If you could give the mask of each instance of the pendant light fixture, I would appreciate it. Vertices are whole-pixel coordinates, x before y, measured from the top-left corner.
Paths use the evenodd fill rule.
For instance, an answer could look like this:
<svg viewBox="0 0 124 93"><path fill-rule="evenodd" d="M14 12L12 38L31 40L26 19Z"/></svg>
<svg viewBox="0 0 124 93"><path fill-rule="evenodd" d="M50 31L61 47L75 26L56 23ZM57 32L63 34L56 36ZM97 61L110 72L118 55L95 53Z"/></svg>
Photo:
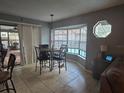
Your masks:
<svg viewBox="0 0 124 93"><path fill-rule="evenodd" d="M53 28L53 16L55 15L51 14L50 13L51 19L51 31Z"/></svg>
<svg viewBox="0 0 124 93"><path fill-rule="evenodd" d="M50 13L51 18L50 29L50 37L49 41L50 39L50 44L51 48L54 48L54 43L53 36L51 36L52 34L51 35L53 28L53 16L55 15L51 14Z"/></svg>

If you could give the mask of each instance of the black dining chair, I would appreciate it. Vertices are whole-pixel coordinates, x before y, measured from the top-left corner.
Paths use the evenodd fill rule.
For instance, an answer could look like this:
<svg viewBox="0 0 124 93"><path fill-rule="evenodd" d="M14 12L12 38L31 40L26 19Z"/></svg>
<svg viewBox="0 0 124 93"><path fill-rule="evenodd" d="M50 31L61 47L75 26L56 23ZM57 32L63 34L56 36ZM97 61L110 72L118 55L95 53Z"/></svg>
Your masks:
<svg viewBox="0 0 124 93"><path fill-rule="evenodd" d="M16 93L16 90L14 84L12 80L12 75L15 64L15 62L16 58L14 54L10 54L9 61L8 62L7 71L1 71L0 74L0 83L1 85L5 85L5 89L0 90L0 92L2 92L6 90L8 92L6 93L10 93L10 89L11 90L15 91L13 92ZM12 86L12 88L9 87L8 81L10 81Z"/></svg>
<svg viewBox="0 0 124 93"><path fill-rule="evenodd" d="M35 49L36 61L35 71L37 71L37 65L38 61L40 61L39 52L39 47L34 46L36 47L34 47ZM42 62L40 62L40 63L41 63Z"/></svg>
<svg viewBox="0 0 124 93"><path fill-rule="evenodd" d="M49 47L49 45L47 44L39 44L39 48L43 48L48 49Z"/></svg>
<svg viewBox="0 0 124 93"><path fill-rule="evenodd" d="M44 48L40 46L41 47L35 47L36 57L36 64L35 71L37 71L37 64L39 60L40 66L40 73L41 75L42 68L45 67L46 67L46 63L48 62L45 62L49 60L49 69L50 67L50 55L49 51L45 51L43 50L48 48Z"/></svg>
<svg viewBox="0 0 124 93"><path fill-rule="evenodd" d="M59 72L60 75L61 68L64 66L65 66L65 70L67 70L66 58L67 46L68 45L61 45L60 50L58 51L54 51L56 52L52 51L55 53L52 53L52 60L55 61L56 61L58 62ZM53 63L54 63L55 62L53 62ZM54 66L54 65L53 64L53 66Z"/></svg>

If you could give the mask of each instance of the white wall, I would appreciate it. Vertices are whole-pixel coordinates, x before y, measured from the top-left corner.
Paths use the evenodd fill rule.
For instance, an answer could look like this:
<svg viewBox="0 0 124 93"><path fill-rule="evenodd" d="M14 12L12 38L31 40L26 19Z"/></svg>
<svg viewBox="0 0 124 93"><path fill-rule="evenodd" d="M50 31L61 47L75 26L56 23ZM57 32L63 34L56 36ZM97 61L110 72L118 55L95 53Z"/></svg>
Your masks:
<svg viewBox="0 0 124 93"><path fill-rule="evenodd" d="M50 31L48 25L43 25L41 28L41 44L49 44L49 38L50 40L49 36L50 38L50 32L49 34Z"/></svg>

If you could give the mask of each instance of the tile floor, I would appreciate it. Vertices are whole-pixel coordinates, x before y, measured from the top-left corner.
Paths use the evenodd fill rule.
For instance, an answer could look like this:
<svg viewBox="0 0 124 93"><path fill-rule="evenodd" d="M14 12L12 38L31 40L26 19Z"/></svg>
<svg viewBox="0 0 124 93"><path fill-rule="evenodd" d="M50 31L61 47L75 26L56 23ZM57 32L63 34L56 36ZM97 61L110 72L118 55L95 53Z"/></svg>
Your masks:
<svg viewBox="0 0 124 93"><path fill-rule="evenodd" d="M86 71L85 70L83 67L78 64L76 64L73 62L68 62L68 69L69 70L65 71L64 67L59 75L58 69L55 69L51 72L49 72L49 69L43 69L42 73L40 76L39 71L35 72L35 64L26 65L22 67L16 67L14 71L13 80L14 81L17 92L18 93L98 93L98 82L92 78L91 74ZM13 93L12 91L11 93Z"/></svg>

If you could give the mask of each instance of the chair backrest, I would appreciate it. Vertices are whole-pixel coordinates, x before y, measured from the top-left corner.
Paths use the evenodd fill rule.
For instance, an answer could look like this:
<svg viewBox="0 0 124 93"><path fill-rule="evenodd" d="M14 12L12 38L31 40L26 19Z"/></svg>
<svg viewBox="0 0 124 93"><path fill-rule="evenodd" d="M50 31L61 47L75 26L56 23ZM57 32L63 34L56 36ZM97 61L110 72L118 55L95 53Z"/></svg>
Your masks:
<svg viewBox="0 0 124 93"><path fill-rule="evenodd" d="M66 57L66 53L68 48L67 49L67 45L63 45L63 43L60 48L60 57Z"/></svg>
<svg viewBox="0 0 124 93"><path fill-rule="evenodd" d="M40 44L39 46L40 50L42 48L48 49L49 47L49 45L47 44Z"/></svg>
<svg viewBox="0 0 124 93"><path fill-rule="evenodd" d="M16 57L14 54L10 54L8 62L7 71L11 72L10 73L10 77L12 77L13 67L14 69Z"/></svg>
<svg viewBox="0 0 124 93"><path fill-rule="evenodd" d="M39 45L40 52L40 56L39 54L40 58L44 59L42 60L47 60L48 59L50 55L49 51L42 51L45 49L49 49L49 45L47 44L41 44L43 45Z"/></svg>
<svg viewBox="0 0 124 93"><path fill-rule="evenodd" d="M63 43L60 48L61 51L62 49L62 52L67 52L67 48L68 50L67 45L63 45Z"/></svg>
<svg viewBox="0 0 124 93"><path fill-rule="evenodd" d="M39 52L40 50L38 49L40 48L35 46L35 52L37 59L39 56Z"/></svg>

